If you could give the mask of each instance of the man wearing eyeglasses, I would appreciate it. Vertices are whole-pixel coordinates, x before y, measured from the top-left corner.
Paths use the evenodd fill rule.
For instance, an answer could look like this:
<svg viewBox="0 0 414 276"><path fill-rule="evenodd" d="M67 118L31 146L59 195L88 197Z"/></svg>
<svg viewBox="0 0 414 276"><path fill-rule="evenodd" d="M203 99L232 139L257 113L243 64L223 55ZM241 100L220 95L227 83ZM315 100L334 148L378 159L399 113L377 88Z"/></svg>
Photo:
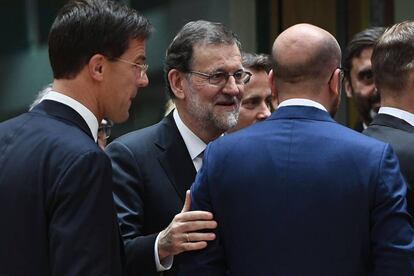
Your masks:
<svg viewBox="0 0 414 276"><path fill-rule="evenodd" d="M204 21L195 21L187 24L180 30L168 48L165 61L165 76L169 93L177 108L156 125L127 134L108 145L107 152L112 159L115 188L115 198L121 230L125 243L127 263L127 275L158 275L161 270L164 275L177 275L180 269L181 252L204 249L207 243L215 238L213 230L217 225L210 212L195 211L189 212L190 205L189 196L186 192L194 180L196 173L201 166L203 152L207 144L221 135L237 123L241 98L244 86L249 81L251 74L245 71L241 63L240 44L233 32L221 24Z"/></svg>
<svg viewBox="0 0 414 276"><path fill-rule="evenodd" d="M0 124L0 216L3 221L0 231L0 275L26 276L73 275L95 275L116 276L123 275L123 251L112 194L112 177L110 160L97 144L99 122L104 118L120 123L126 120L131 102L139 89L147 86L148 80L145 74L145 43L152 29L148 20L127 6L115 1L91 0L77 0L68 2L59 12L49 32L49 55L54 80L41 99L30 111Z"/></svg>
<svg viewBox="0 0 414 276"><path fill-rule="evenodd" d="M189 252L182 261L181 275L214 276L235 275L239 276L262 275L304 275L309 276L332 275L344 276L383 275L414 275L414 233L411 216L407 213L405 198L405 184L400 174L397 159L389 145L356 132L335 122L332 117L336 112L340 96L341 68L341 50L335 38L325 30L309 24L298 24L287 29L276 38L272 49L273 67L271 74L272 90L276 92L280 101L278 108L267 120L235 133L221 137L209 144L205 151L203 165L191 189L192 210L212 211L219 227L215 241L210 242L205 250Z"/></svg>

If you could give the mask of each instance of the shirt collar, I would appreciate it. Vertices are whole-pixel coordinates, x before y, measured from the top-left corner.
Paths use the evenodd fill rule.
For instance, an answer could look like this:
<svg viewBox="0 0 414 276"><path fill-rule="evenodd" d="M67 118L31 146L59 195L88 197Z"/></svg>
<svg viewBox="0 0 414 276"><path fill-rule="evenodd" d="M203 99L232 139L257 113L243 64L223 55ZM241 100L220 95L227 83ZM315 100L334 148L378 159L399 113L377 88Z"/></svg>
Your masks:
<svg viewBox="0 0 414 276"><path fill-rule="evenodd" d="M97 141L97 137L99 124L97 119L93 113L86 107L82 104L74 99L61 93L51 90L42 98L42 102L44 100L50 100L58 102L66 105L70 107L80 114L80 116L84 119L88 126L92 134L95 141L96 142Z"/></svg>
<svg viewBox="0 0 414 276"><path fill-rule="evenodd" d="M279 107L288 106L309 106L317 108L327 112L326 108L321 104L315 101L307 99L299 98L292 98L294 99L289 99L282 102L278 105L278 109Z"/></svg>
<svg viewBox="0 0 414 276"><path fill-rule="evenodd" d="M173 112L173 116L174 120L187 148L191 158L193 160L202 152L206 149L206 144L196 135L187 127L181 119L178 113L178 112L176 108Z"/></svg>
<svg viewBox="0 0 414 276"><path fill-rule="evenodd" d="M389 107L380 107L378 114L387 114L396 117L405 121L411 125L414 126L414 114L397 108Z"/></svg>

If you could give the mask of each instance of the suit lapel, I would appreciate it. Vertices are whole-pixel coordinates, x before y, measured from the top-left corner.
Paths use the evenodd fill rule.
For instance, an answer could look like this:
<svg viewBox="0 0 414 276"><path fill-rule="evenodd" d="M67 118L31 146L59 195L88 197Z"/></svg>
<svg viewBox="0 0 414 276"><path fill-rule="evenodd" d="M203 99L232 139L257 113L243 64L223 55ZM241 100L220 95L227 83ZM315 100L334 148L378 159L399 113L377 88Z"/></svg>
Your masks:
<svg viewBox="0 0 414 276"><path fill-rule="evenodd" d="M159 157L159 161L180 198L184 201L185 197L185 192L189 189L195 178L196 172L188 151L183 139L180 134L171 113L161 121L160 129L158 138L155 142L155 145L162 151Z"/></svg>
<svg viewBox="0 0 414 276"><path fill-rule="evenodd" d="M54 117L74 125L78 127L89 136L94 139L92 134L87 124L80 114L70 107L64 104L55 101L49 100L44 100L33 108L31 111L32 112L38 113Z"/></svg>
<svg viewBox="0 0 414 276"><path fill-rule="evenodd" d="M406 132L414 133L414 127L407 122L394 116L393 116L386 114L378 114L373 120L371 124L372 125L378 125L390 127L397 129L399 129Z"/></svg>

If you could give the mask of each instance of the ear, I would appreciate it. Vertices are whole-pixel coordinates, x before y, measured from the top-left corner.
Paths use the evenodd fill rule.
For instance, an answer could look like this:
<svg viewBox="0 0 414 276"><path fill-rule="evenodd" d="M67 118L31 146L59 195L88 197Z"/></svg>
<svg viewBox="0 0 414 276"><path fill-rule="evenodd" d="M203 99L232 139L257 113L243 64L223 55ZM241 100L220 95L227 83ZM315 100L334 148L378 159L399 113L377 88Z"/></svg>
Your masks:
<svg viewBox="0 0 414 276"><path fill-rule="evenodd" d="M168 80L172 91L178 100L179 99L184 99L185 97L185 95L183 87L186 84L182 83L184 82L185 75L176 69L171 69L168 73Z"/></svg>
<svg viewBox="0 0 414 276"><path fill-rule="evenodd" d="M103 55L99 54L94 54L90 59L88 63L88 70L91 77L93 79L98 81L102 81L103 79L103 75L105 67L106 63L107 65L107 61L106 59Z"/></svg>
<svg viewBox="0 0 414 276"><path fill-rule="evenodd" d="M329 84L330 90L334 93L339 96L341 91L339 90L341 89L340 78L341 71L338 67L334 72Z"/></svg>
<svg viewBox="0 0 414 276"><path fill-rule="evenodd" d="M349 78L345 78L344 83L344 87L346 94L348 98L352 98L352 86L350 80L347 79Z"/></svg>
<svg viewBox="0 0 414 276"><path fill-rule="evenodd" d="M275 82L273 68L269 73L269 77L268 79L269 85L271 89L272 101L273 107L276 109L279 103L277 90L276 87Z"/></svg>

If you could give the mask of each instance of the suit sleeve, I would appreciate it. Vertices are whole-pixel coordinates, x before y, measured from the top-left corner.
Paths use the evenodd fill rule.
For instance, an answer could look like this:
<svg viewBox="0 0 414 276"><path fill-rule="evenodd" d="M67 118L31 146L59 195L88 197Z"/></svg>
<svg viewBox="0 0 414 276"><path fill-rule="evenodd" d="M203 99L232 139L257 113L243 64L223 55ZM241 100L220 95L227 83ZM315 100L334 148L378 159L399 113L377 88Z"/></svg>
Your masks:
<svg viewBox="0 0 414 276"><path fill-rule="evenodd" d="M148 275L159 275L156 270L154 251L155 241L158 233L154 233L149 235L144 235L144 199L142 195L144 195L145 189L142 176L139 170L139 167L131 151L125 145L118 141L114 141L105 149L110 158L112 163L114 188L114 199L116 207L120 229L124 242L126 258L126 262L125 275L129 276Z"/></svg>
<svg viewBox="0 0 414 276"><path fill-rule="evenodd" d="M374 275L414 275L414 233L412 225L412 217L407 213L406 194L406 185L401 175L397 159L391 148L387 145L383 153L379 169L379 177L376 187L374 205L371 214L371 235L373 254Z"/></svg>
<svg viewBox="0 0 414 276"><path fill-rule="evenodd" d="M195 275L200 276L206 276L213 275L217 276L226 275L226 268L224 256L224 249L221 243L219 233L220 224L218 224L218 229L215 230L216 238L214 241L208 242L208 246L204 250L191 251L183 253L180 271L180 275L187 276ZM212 145L210 144L205 151L203 161L203 165L196 177L196 179L191 188L191 210L198 210L211 211L214 216L214 211L211 200L211 194L210 187L215 184L209 182L209 175L215 173L209 171L210 164L214 158L214 154L212 154Z"/></svg>
<svg viewBox="0 0 414 276"><path fill-rule="evenodd" d="M51 275L118 275L122 274L119 237L112 195L111 167L108 157L102 152L97 151L84 154L78 157L65 168L65 164L58 164L64 168L50 191L48 203L49 233L49 243Z"/></svg>

